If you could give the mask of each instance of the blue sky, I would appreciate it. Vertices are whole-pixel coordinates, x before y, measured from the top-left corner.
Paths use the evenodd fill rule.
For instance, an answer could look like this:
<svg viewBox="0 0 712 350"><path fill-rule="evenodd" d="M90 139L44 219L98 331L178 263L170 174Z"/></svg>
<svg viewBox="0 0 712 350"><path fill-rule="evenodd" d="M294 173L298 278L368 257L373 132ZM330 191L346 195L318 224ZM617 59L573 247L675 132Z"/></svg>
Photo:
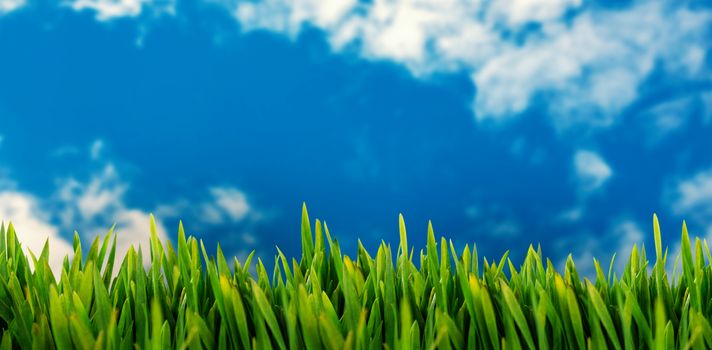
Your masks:
<svg viewBox="0 0 712 350"><path fill-rule="evenodd" d="M189 231L214 247L219 240L226 253L242 257L253 248L269 260L276 245L292 256L298 254L300 204L306 201L313 217L323 218L348 251L354 251L357 237L373 250L381 240L397 242L397 213L405 214L412 244L423 245L427 220L432 218L436 231L460 244L476 242L481 253L494 258L510 248L517 259L530 243L541 243L546 254L559 264L570 251L583 269L590 269L592 255L607 260L613 252L625 253L634 243L650 242L653 211L660 215L665 242L675 249L683 217L695 235L712 236L712 39L712 9L702 1L641 1L611 2L512 0L503 1L345 0L188 1L174 0L71 0L50 4L28 0L0 0L0 218L14 221L27 248L38 249L49 236L54 252L68 253L74 229L87 242L116 222L121 248L147 241L148 213L157 215L161 235L172 238L181 217Z"/></svg>

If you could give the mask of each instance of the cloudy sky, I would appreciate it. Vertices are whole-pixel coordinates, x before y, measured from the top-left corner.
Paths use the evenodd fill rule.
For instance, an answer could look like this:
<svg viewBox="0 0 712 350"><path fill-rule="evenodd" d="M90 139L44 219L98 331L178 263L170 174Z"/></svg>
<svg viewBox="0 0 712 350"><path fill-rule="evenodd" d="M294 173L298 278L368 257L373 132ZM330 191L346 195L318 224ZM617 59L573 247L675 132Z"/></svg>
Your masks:
<svg viewBox="0 0 712 350"><path fill-rule="evenodd" d="M174 237L179 219L211 248L219 241L226 253L240 257L254 249L269 261L277 245L290 255L298 255L300 203L306 202L313 217L324 218L349 253L354 251L357 237L373 250L381 240L397 241L397 213L405 214L412 244L423 245L428 218L438 232L460 244L476 242L481 253L494 258L510 248L516 261L530 243L541 243L545 253L560 264L571 251L582 269L590 269L592 255L606 260L615 252L626 252L634 243L651 242L652 213L660 215L665 243L675 247L683 217L695 235L712 236L712 6L706 1L458 0L203 0L68 0L64 1L0 0L0 218L14 222L25 246L38 251L49 236L56 264L69 252L74 229L87 242L116 223L121 250L134 243L147 244L148 214L155 213L163 237Z"/></svg>

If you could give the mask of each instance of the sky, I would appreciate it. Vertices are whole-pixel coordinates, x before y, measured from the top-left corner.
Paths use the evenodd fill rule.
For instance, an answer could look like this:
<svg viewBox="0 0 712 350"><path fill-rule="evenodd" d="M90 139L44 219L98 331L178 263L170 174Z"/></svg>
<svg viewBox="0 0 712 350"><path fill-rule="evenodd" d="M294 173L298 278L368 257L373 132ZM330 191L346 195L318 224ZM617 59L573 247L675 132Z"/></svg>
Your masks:
<svg viewBox="0 0 712 350"><path fill-rule="evenodd" d="M404 214L411 244L423 248L429 219L437 233L460 245L476 243L481 256L498 259L507 249L517 265L530 243L538 244L559 268L570 253L584 274L592 272L594 256L606 262L617 252L618 269L634 243L652 247L652 213L659 215L665 244L677 250L683 218L692 234L712 238L712 5L706 1L460 0L66 0L60 1L0 0L0 219L13 222L26 249L38 252L49 238L53 267L70 253L75 229L86 245L116 223L120 253L133 244L148 249L149 214L155 214L159 236L174 240L179 220L213 252L218 243L226 254L243 258L253 250L269 264L278 247L291 257L300 255L299 224L302 202L307 204L311 217L324 220L347 254L355 253L358 238L372 251L383 241L397 244L397 214Z"/></svg>

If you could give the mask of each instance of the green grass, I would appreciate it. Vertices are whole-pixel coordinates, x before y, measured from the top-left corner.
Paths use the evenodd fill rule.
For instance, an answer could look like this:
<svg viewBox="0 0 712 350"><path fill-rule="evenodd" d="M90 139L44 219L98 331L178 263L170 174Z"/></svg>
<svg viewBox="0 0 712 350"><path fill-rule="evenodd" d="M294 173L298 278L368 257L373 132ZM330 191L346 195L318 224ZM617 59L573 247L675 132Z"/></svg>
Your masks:
<svg viewBox="0 0 712 350"><path fill-rule="evenodd" d="M700 349L712 347L712 272L710 251L705 241L694 239L694 249L683 224L681 262L670 277L666 271L667 249L663 250L658 223L654 218L655 256L651 266L644 248L633 248L623 273L618 277L595 260L596 282L580 278L570 257L562 274L532 246L519 268L506 255L497 262L479 258L475 246L455 247L443 237L438 241L430 225L425 249L417 252L407 242L405 224L400 217L400 244L395 248L383 242L372 257L359 242L357 256L342 255L338 243L318 219L313 226L304 208L301 230L302 254L299 260L290 259L278 251L272 272L268 272L260 259L251 255L244 261L227 261L219 246L214 256L208 254L200 240L185 236L182 226L178 228L177 246L158 240L152 221L150 251L130 250L123 258L115 255L116 236L110 231L103 240L96 239L86 253L75 236L73 260L65 259L61 276L57 281L48 264L48 246L38 255L25 256L11 224L0 232L0 348L67 349L131 349L197 348L358 349L519 349L602 348L615 349ZM150 254L152 264L146 270L141 255Z"/></svg>

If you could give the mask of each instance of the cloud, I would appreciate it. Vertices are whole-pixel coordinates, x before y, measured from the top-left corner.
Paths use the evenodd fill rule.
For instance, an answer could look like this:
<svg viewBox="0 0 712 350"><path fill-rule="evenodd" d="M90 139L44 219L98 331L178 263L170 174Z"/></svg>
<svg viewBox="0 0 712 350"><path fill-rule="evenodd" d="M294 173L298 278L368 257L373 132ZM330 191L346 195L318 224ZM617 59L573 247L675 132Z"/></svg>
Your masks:
<svg viewBox="0 0 712 350"><path fill-rule="evenodd" d="M156 209L157 215L176 218L179 217L189 217L191 221L199 221L204 224L210 226L216 226L243 223L253 223L260 220L264 215L254 208L245 192L238 188L233 186L213 186L208 188L207 195L203 200L189 199L184 198L173 201L169 204L165 204L159 205Z"/></svg>
<svg viewBox="0 0 712 350"><path fill-rule="evenodd" d="M26 0L0 0L0 15L6 14L16 10L26 5Z"/></svg>
<svg viewBox="0 0 712 350"><path fill-rule="evenodd" d="M69 7L77 11L90 10L96 12L96 18L101 21L106 21L124 17L137 17L142 14L145 10L149 9L157 14L170 13L174 13L175 9L175 0L74 0L67 3Z"/></svg>
<svg viewBox="0 0 712 350"><path fill-rule="evenodd" d="M514 27L520 26L532 22L546 22L559 19L565 14L567 10L578 8L582 5L582 0L551 0L547 1L531 0L512 0L508 1L502 1L492 4L492 12L496 19L505 21L509 26Z"/></svg>
<svg viewBox="0 0 712 350"><path fill-rule="evenodd" d="M667 203L670 211L680 216L687 221L688 231L692 240L696 237L707 240L708 242L712 241L712 168L700 171L689 177L677 179L667 186L663 193L663 201ZM679 238L671 246L668 268L668 273L671 273L676 259L680 256L682 248ZM695 252L694 241L693 241L692 252L694 257Z"/></svg>
<svg viewBox="0 0 712 350"><path fill-rule="evenodd" d="M90 219L103 213L109 210L116 211L118 207L122 207L121 199L126 190L126 184L122 183L119 178L113 165L108 163L101 172L94 174L88 182L83 183L73 178L65 179L59 189L59 198L64 202L74 204L66 210L73 216L79 216ZM71 222L70 218L66 217L66 222Z"/></svg>
<svg viewBox="0 0 712 350"><path fill-rule="evenodd" d="M697 236L712 241L712 168L697 172L688 178L679 178L669 184L663 194L663 201L666 202L671 212L681 216L688 222L689 233L693 237ZM668 260L673 262L681 254L681 244L678 239L672 246L670 253L672 258ZM672 269L672 263L667 267ZM702 232L697 231L700 227Z"/></svg>
<svg viewBox="0 0 712 350"><path fill-rule="evenodd" d="M59 233L78 231L84 242L92 241L98 236L103 237L112 224L116 224L117 246L117 256L120 260L132 245L137 250L141 247L145 266L150 262L150 211L130 205L124 197L131 186L120 174L113 162L102 161L104 142L99 140L92 143L85 153L90 156L91 166L99 166L88 173L86 177L71 177L58 179L52 195L41 198L33 194L18 190L18 185L6 175L6 169L0 167L0 220L11 221L17 230L19 239L24 248L38 254L42 251L45 241L49 238L50 250L50 264L56 276L60 275L62 262L65 256L73 253L72 244ZM252 231L265 215L254 208L243 191L233 186L224 185L209 187L203 200L191 200L181 199L167 203L161 203L155 207L157 236L163 241L168 240L165 226L159 218L176 218L187 214L191 223L203 230L221 229L228 230L229 236L220 240L225 243L233 239L240 248L235 253L239 255L246 255L249 249L258 245L259 239ZM77 153L80 148L73 147Z"/></svg>
<svg viewBox="0 0 712 350"><path fill-rule="evenodd" d="M691 177L682 179L676 181L671 190L671 194L670 206L673 212L699 222L710 222L712 219L712 169L701 171Z"/></svg>
<svg viewBox="0 0 712 350"><path fill-rule="evenodd" d="M234 222L244 219L250 209L246 196L243 192L236 188L232 187L214 187L209 190L212 198L209 202L204 204L204 206L209 206L222 217Z"/></svg>
<svg viewBox="0 0 712 350"><path fill-rule="evenodd" d="M436 73L467 73L477 91L471 106L478 120L505 120L524 112L536 104L546 109L558 130L575 126L604 127L612 125L621 112L640 97L643 84L655 71L670 75L681 81L704 81L712 75L705 59L711 45L708 37L712 11L701 7L691 8L691 3L662 0L636 1L629 5L611 8L585 3L580 0L514 0L488 1L452 0L375 0L367 2L356 0L268 0L256 1L206 0L212 4L220 4L234 16L244 31L269 30L296 38L304 27L315 27L324 31L331 46L337 52L356 52L365 59L394 61L407 67L415 76L426 77ZM126 17L137 17L147 12L158 14L175 14L176 0L70 0L67 4L76 11L91 10L103 21ZM0 4L15 4L25 0L1 0Z"/></svg>
<svg viewBox="0 0 712 350"><path fill-rule="evenodd" d="M81 181L71 178L60 181L55 200L61 209L60 220L63 227L71 227L79 231L83 238L90 240L97 236L104 235L112 223L116 223L117 243L117 256L123 256L133 244L135 249L142 248L144 264L148 264L150 260L149 249L150 245L149 222L149 212L127 205L124 199L124 195L129 186L121 179L114 165L110 163L104 166L101 170L91 175L88 181ZM167 240L166 230L161 221L156 219L157 236L163 241Z"/></svg>
<svg viewBox="0 0 712 350"><path fill-rule="evenodd" d="M185 223L190 223L189 227L198 232L219 232L222 249L242 260L254 249L260 250L260 237L254 234L254 230L267 219L272 217L274 213L265 212L263 208L256 208L244 191L234 186L227 185L209 187L206 192L202 195L202 199L190 198L192 199L182 198L158 206L155 211L156 215L164 218L185 219Z"/></svg>
<svg viewBox="0 0 712 350"><path fill-rule="evenodd" d="M90 157L92 160L96 160L100 158L104 149L104 144L103 140L99 139L97 139L90 145L89 154L90 152Z"/></svg>
<svg viewBox="0 0 712 350"><path fill-rule="evenodd" d="M509 239L519 236L523 232L522 225L511 208L495 204L487 204L483 205L473 205L469 206L465 209L465 213L466 218L475 224L471 230L471 232L478 235L483 234L491 237L500 239L505 238Z"/></svg>
<svg viewBox="0 0 712 350"><path fill-rule="evenodd" d="M583 192L591 192L601 188L612 175L612 169L598 153L586 150L578 150L574 157L574 169L580 188Z"/></svg>
<svg viewBox="0 0 712 350"><path fill-rule="evenodd" d="M709 22L709 13L695 13L684 8L674 9L654 1L635 5L623 11L590 10L578 15L569 26L559 23L543 26L544 33L533 37L520 46L506 50L490 59L472 75L478 90L474 108L479 117L511 115L525 110L538 95L549 97L549 109L558 127L566 127L579 123L597 126L609 126L620 111L638 98L640 86L659 64L661 69L692 80L701 69L701 61L685 59L701 51L705 44L704 25Z"/></svg>
<svg viewBox="0 0 712 350"><path fill-rule="evenodd" d="M73 256L72 245L58 234L58 228L50 223L49 218L44 212L37 198L30 194L14 190L2 190L0 194L0 218L7 224L11 221L16 230L17 236L22 245L25 252L32 251L37 257L42 252L45 242L48 242L50 251L49 264L56 277L60 275L62 263L65 256Z"/></svg>
<svg viewBox="0 0 712 350"><path fill-rule="evenodd" d="M695 105L696 96L687 96L674 99L657 104L642 112L639 116L644 122L646 127L647 141L651 145L659 142L669 135L683 128L687 121L687 117Z"/></svg>
<svg viewBox="0 0 712 350"><path fill-rule="evenodd" d="M149 211L128 205L124 197L129 188L129 184L121 178L115 166L111 163L106 163L99 171L95 172L85 181L70 178L61 180L53 200L59 211L60 226L77 230L84 239L91 240L100 235L104 235L112 223L116 223L117 241L117 256L123 256L132 244L136 250L140 246L143 252L144 264L148 265L150 261ZM167 240L167 231L163 222L158 218L171 218L188 217L192 226L205 230L219 228L224 231L229 227L236 231L229 233L240 242L243 248L254 247L259 239L249 232L261 217L260 213L251 206L245 193L234 186L215 186L208 189L208 197L202 201L177 200L168 204L159 204L154 211L156 215L157 236L163 241ZM226 243L230 237L225 237L221 242Z"/></svg>
<svg viewBox="0 0 712 350"><path fill-rule="evenodd" d="M577 222L584 216L586 209L584 205L579 205L564 210L557 215L555 221L558 223L573 223Z"/></svg>
<svg viewBox="0 0 712 350"><path fill-rule="evenodd" d="M634 245L640 246L644 240L644 233L640 226L634 221L630 219L625 219L618 222L612 229L612 235L617 239L618 243L617 254L619 258L624 258L618 261L625 261L625 259L631 251Z"/></svg>
<svg viewBox="0 0 712 350"><path fill-rule="evenodd" d="M539 96L548 99L548 108L557 127L563 128L582 123L595 126L609 126L622 110L638 98L640 86L656 68L682 79L696 80L710 75L703 62L710 45L707 35L712 13L703 9L689 9L685 2L643 1L622 8L610 9L592 5L584 6L580 0L508 0L491 2L460 0L427 1L423 0L377 0L367 3L351 0L267 0L256 2L223 1L246 30L267 29L295 37L306 24L325 31L333 48L338 51L355 47L367 59L384 59L402 63L417 76L426 76L430 73L464 71L469 73L477 90L473 108L478 119L502 119L526 111Z"/></svg>
<svg viewBox="0 0 712 350"><path fill-rule="evenodd" d="M59 234L60 228L77 230L84 239L90 241L96 237L105 235L112 223L116 223L117 245L117 256L122 258L132 245L137 249L141 246L145 265L149 263L150 257L149 213L140 209L129 207L124 201L123 195L128 187L121 179L112 164L107 164L102 170L91 175L90 179L84 182L71 178L60 181L54 196L48 199L42 200L31 194L9 189L0 191L0 219L12 221L17 230L19 239L24 248L39 254L44 246L45 240L49 239L50 249L50 266L55 274L59 276L64 255L72 255L73 251L71 244ZM158 237L165 241L167 237L165 228L161 221L157 219L156 224ZM56 219L51 214L55 209L59 211Z"/></svg>
<svg viewBox="0 0 712 350"><path fill-rule="evenodd" d="M606 273L613 253L615 253L614 269L619 275L623 270L634 245L641 246L644 242L644 232L639 224L628 216L613 221L605 232L596 234L587 232L576 236L573 240L563 239L557 242L562 257L572 251L576 253L573 257L579 275L592 279L596 277L595 267L593 263L593 258L597 259ZM565 267L566 258L558 263L561 268Z"/></svg>

